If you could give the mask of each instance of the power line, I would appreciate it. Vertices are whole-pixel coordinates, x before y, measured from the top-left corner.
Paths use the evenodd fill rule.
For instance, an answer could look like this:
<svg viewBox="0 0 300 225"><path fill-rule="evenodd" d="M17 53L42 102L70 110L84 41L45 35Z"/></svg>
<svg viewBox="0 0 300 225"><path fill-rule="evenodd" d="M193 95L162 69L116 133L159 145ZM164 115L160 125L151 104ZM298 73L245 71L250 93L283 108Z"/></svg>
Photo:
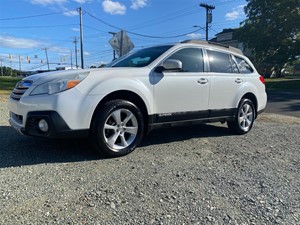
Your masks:
<svg viewBox="0 0 300 225"><path fill-rule="evenodd" d="M230 4L234 2L244 1L243 2L245 1L243 0L226 0L222 1L208 0L209 1L205 1L205 3L210 4L215 4L213 5L218 6Z"/></svg>
<svg viewBox="0 0 300 225"><path fill-rule="evenodd" d="M166 31L160 32L156 35L148 35L146 34L133 32L132 29L139 29L141 27L145 27L145 23L148 27L157 24L163 23L168 20L179 18L194 13L198 13L199 10L193 9L191 6L175 11L152 20L145 21L135 25L129 26L127 27L132 27L131 29L127 28L127 33L134 35L133 39L137 40L138 43L142 45L146 43L159 43L169 41L167 40L164 41L159 39L177 38L185 36L194 32L197 32L203 29L203 28L196 29L192 31L188 32L194 28L187 29L189 28L175 29L166 33ZM124 30L122 28L103 20L99 17L93 15L87 11L83 10L83 15L86 14L90 17L102 23L109 27L119 30ZM15 27L0 27L1 28L13 29L14 28L18 29L27 28L49 28L54 27L73 26L78 26L78 24L73 24L67 25L61 24L63 25L45 25L37 26ZM30 18L44 16L48 16L70 11L69 9L68 11L65 11L50 13L35 15L19 17L11 18L0 18L0 20L13 20ZM99 31L99 35L108 33L107 32L88 25L81 25L85 28L97 31ZM105 52L96 53L89 56L85 55L85 58L93 58L98 56L105 55ZM229 2L242 1L240 0L229 0L215 5L221 5L231 3ZM217 33L215 30L209 27L208 29L213 31ZM52 48L48 45L50 52ZM50 53L49 56L50 56L49 60L52 61ZM21 55L26 55L26 52ZM87 38L93 38L91 37L84 37ZM54 40L53 38L48 40ZM92 33L97 33L95 32L89 32ZM60 42L57 43L59 46ZM57 47L56 45L52 47ZM108 52L111 50L107 50ZM215 22L214 25L215 28Z"/></svg>
<svg viewBox="0 0 300 225"><path fill-rule="evenodd" d="M147 27L161 23L168 22L166 21L172 20L186 16L198 13L198 10L193 8L195 8L195 6L193 5L177 11L171 13L167 15L143 22L139 24L128 27L127 29L134 30L147 26ZM233 2L244 1L242 0L228 0L226 1L215 4L218 5L216 6L229 4ZM209 2L213 2L215 1L211 1Z"/></svg>
<svg viewBox="0 0 300 225"><path fill-rule="evenodd" d="M88 15L96 20L97 20L102 23L108 26L119 30L123 30L130 34L143 37L150 38L164 39L167 38L175 38L182 37L187 35L201 30L202 28L189 32L182 34L171 36L155 36L142 34L126 30L125 30L121 28L111 24L93 15L86 11L85 11L87 15Z"/></svg>
<svg viewBox="0 0 300 225"><path fill-rule="evenodd" d="M64 25L48 25L32 26L22 26L6 27L0 27L2 29L21 29L36 28L44 28L59 27L75 26L78 26L78 24L68 24Z"/></svg>
<svg viewBox="0 0 300 225"><path fill-rule="evenodd" d="M216 33L220 33L214 29L210 27L209 30L211 30L215 32Z"/></svg>
<svg viewBox="0 0 300 225"><path fill-rule="evenodd" d="M158 24L164 23L171 20L179 19L185 16L194 14L198 13L198 10L196 9L194 9L194 5L192 10L190 10L190 7L189 7L184 10L180 10L175 12L168 15L163 16L156 19L150 20L144 22L133 26L128 28L128 29L135 30L146 27L152 26Z"/></svg>
<svg viewBox="0 0 300 225"><path fill-rule="evenodd" d="M69 12L74 10L68 10L66 11L60 11L51 13L47 13L43 14L33 15L18 17L4 18L0 18L0 20L12 20L25 19L37 17L41 17L53 15L60 14L65 12Z"/></svg>
<svg viewBox="0 0 300 225"><path fill-rule="evenodd" d="M88 28L89 29L98 31L103 33L106 34L108 33L108 31L104 31L97 28L92 27L87 25L83 25L84 28ZM85 36L85 38L86 38L86 37Z"/></svg>

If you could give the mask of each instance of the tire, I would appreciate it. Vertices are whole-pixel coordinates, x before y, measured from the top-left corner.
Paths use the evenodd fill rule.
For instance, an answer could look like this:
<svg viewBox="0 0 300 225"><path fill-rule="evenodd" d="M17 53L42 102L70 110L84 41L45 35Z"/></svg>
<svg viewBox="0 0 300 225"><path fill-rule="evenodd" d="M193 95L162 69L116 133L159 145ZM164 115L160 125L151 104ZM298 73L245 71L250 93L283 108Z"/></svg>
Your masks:
<svg viewBox="0 0 300 225"><path fill-rule="evenodd" d="M124 100L113 100L104 104L101 108L97 113L92 123L91 132L91 142L95 147L97 151L106 156L113 157L117 157L126 155L130 153L135 149L142 139L143 134L144 130L144 123L142 114L138 107L132 103L128 101Z"/></svg>
<svg viewBox="0 0 300 225"><path fill-rule="evenodd" d="M242 99L239 104L238 109L236 113L235 117L233 121L228 121L227 124L228 124L228 128L235 133L240 135L248 133L251 129L254 123L255 117L255 108L253 102L249 99Z"/></svg>

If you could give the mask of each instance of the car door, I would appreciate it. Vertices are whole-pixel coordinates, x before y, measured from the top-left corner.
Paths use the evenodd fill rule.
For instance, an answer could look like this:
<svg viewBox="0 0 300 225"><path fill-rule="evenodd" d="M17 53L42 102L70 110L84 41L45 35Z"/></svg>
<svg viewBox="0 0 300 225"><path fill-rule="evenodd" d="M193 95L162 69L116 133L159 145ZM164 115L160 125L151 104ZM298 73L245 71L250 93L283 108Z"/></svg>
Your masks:
<svg viewBox="0 0 300 225"><path fill-rule="evenodd" d="M179 60L182 64L182 70L178 71L173 71L153 72L154 91L154 109L158 116L160 122L183 120L190 120L197 119L208 116L207 106L208 108L209 89L210 83L208 75L204 71L203 52L201 48L181 48L166 59L172 59Z"/></svg>
<svg viewBox="0 0 300 225"><path fill-rule="evenodd" d="M211 76L210 97L209 102L209 109L213 111L211 116L223 116L230 115L236 106L236 97L238 90L243 84L244 80L239 73L236 65L233 61L231 55L225 52L221 52L212 50L206 50L209 66L209 73Z"/></svg>

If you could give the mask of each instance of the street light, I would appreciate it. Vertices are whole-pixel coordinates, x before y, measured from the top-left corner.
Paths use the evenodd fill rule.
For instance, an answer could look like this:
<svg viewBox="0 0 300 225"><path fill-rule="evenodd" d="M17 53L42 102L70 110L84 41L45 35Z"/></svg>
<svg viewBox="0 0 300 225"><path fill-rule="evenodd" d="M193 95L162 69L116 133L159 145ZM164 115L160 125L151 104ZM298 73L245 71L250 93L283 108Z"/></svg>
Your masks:
<svg viewBox="0 0 300 225"><path fill-rule="evenodd" d="M193 27L195 28L199 28L205 30L205 28L198 25L194 25Z"/></svg>
<svg viewBox="0 0 300 225"><path fill-rule="evenodd" d="M198 31L201 29L205 31L205 28L198 25L195 25L192 27L196 28L200 28Z"/></svg>

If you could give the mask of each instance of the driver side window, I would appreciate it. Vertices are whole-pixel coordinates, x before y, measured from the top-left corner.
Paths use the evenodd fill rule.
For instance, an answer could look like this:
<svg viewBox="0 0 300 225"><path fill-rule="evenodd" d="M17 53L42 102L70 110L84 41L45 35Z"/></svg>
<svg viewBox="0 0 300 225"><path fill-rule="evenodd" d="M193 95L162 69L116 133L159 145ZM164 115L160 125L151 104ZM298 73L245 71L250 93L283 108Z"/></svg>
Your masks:
<svg viewBox="0 0 300 225"><path fill-rule="evenodd" d="M178 60L182 62L182 71L180 72L203 72L204 70L203 54L201 49L197 48L184 48L186 49L182 49L176 52L167 59L174 59Z"/></svg>

